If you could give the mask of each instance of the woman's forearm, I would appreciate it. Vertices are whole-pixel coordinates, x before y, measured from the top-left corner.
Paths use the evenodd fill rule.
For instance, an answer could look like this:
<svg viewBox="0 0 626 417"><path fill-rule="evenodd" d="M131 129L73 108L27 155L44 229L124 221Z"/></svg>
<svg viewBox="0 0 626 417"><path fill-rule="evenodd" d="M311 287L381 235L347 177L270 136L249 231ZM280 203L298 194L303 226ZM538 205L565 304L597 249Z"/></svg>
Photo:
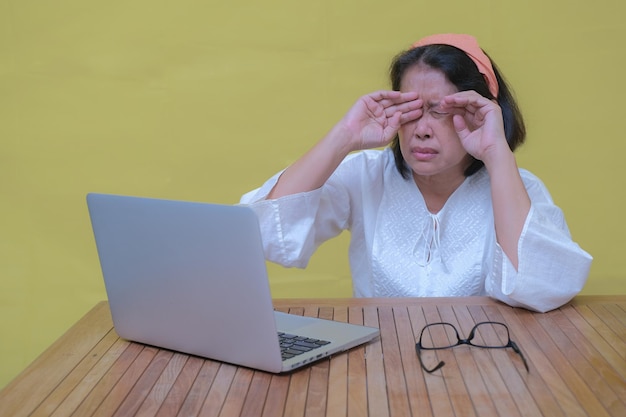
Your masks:
<svg viewBox="0 0 626 417"><path fill-rule="evenodd" d="M343 132L341 127L336 126L312 148L284 171L267 197L269 199L273 199L302 192L312 191L321 187L328 179L343 160L352 150L347 139L347 135Z"/></svg>
<svg viewBox="0 0 626 417"><path fill-rule="evenodd" d="M519 172L513 153L507 152L489 165L486 165L490 175L492 200L496 235L497 241L516 269L518 268L518 243L531 206L531 202Z"/></svg>

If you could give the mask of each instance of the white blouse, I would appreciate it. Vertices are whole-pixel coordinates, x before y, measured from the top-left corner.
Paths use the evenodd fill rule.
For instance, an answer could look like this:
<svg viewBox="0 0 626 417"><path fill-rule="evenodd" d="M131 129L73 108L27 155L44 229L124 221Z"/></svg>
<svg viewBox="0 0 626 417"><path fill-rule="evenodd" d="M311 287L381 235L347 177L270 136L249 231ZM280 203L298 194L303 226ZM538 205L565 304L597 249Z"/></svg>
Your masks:
<svg viewBox="0 0 626 417"><path fill-rule="evenodd" d="M515 269L496 241L488 172L484 169L466 179L437 214L430 213L420 192L413 179L405 180L397 171L391 149L369 150L348 155L322 188L273 200L265 200L281 173L276 174L261 187L244 195L240 203L251 205L259 218L266 259L284 266L304 268L319 245L345 230L351 230L351 240L349 253L354 295L360 297L407 296L455 296L488 295L509 304L543 312L562 306L579 292L585 284L593 258L573 242L562 212L553 202L546 188L538 178L526 170L519 170L531 200L531 207L518 244L519 269Z"/></svg>

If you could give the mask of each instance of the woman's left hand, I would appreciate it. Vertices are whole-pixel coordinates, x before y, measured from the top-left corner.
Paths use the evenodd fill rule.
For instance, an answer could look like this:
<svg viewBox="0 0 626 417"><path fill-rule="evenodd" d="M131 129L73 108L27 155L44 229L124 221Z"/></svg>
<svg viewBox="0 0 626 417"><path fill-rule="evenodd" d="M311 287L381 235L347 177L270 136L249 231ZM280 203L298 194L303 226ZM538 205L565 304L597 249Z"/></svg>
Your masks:
<svg viewBox="0 0 626 417"><path fill-rule="evenodd" d="M505 137L504 130L502 112L497 103L484 97L473 91L463 91L444 97L441 103L442 109L452 113L454 126L466 151L475 158L483 161L487 165L491 156L510 149Z"/></svg>

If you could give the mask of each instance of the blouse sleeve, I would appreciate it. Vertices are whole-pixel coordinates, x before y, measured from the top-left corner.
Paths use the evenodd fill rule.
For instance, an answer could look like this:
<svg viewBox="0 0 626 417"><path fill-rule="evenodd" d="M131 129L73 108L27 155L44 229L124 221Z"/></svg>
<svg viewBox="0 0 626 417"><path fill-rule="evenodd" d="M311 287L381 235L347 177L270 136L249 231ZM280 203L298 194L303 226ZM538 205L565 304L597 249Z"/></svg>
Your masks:
<svg viewBox="0 0 626 417"><path fill-rule="evenodd" d="M581 291L587 279L591 264L592 257L573 241L561 210L555 205L543 183L527 171L523 171L522 175L531 200L531 207L521 234L518 246L518 269L516 270L499 245L495 243L495 254L492 269L486 281L486 290L492 296L508 304L542 312L548 311L559 307L566 303Z"/></svg>
<svg viewBox="0 0 626 417"><path fill-rule="evenodd" d="M265 255L267 260L289 267L305 268L316 249L325 241L340 234L348 225L350 209L349 196L345 187L342 183L339 175L334 174L323 187L313 191L295 194L275 199L266 199L282 173L278 173L259 188L242 196L239 203L249 205L255 212L259 220Z"/></svg>

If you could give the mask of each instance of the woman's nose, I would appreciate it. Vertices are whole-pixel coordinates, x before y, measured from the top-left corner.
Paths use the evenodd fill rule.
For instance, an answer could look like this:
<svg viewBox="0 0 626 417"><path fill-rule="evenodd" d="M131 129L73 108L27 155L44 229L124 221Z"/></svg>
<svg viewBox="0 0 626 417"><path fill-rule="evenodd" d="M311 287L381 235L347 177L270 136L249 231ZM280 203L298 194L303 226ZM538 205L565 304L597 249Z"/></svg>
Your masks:
<svg viewBox="0 0 626 417"><path fill-rule="evenodd" d="M415 121L414 135L420 139L426 139L431 137L432 132L426 116L424 115Z"/></svg>

